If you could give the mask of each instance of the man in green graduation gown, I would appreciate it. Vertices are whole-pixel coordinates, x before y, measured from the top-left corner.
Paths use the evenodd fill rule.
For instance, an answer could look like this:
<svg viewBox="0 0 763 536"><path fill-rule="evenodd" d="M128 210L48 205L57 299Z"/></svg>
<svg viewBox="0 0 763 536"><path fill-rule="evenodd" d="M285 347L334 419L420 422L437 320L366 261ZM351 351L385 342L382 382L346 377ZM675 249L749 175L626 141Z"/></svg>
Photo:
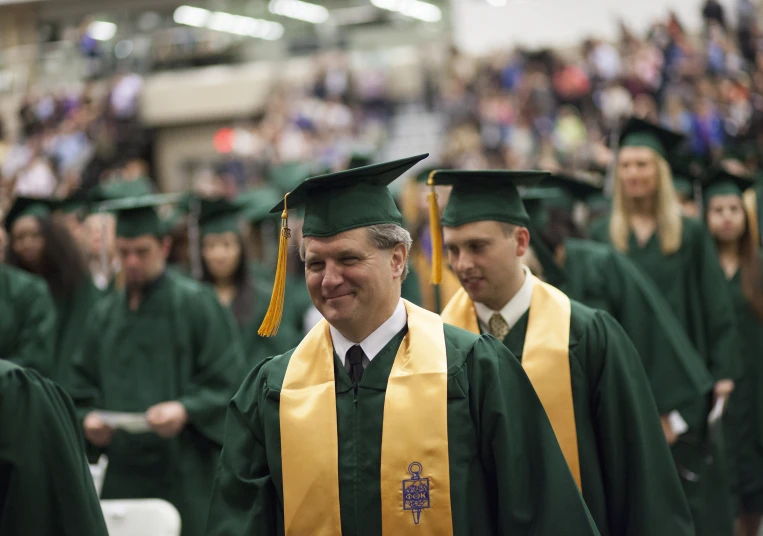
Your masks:
<svg viewBox="0 0 763 536"><path fill-rule="evenodd" d="M498 341L444 325L438 316L401 299L401 281L405 276L411 240L387 185L427 155L419 156L308 179L287 196L288 207L305 206L301 252L305 260L306 283L313 302L324 318L291 352L270 358L253 370L229 406L225 440L206 531L209 536L330 534L374 536L437 535L572 535L596 533L538 399L517 360ZM285 265L279 263L274 296L260 332L272 334L277 328ZM288 217L283 202L274 209ZM284 227L281 245L285 248L288 228Z"/></svg>
<svg viewBox="0 0 763 536"><path fill-rule="evenodd" d="M74 361L70 390L82 418L84 430L93 458L101 451L109 457L109 465L102 492L102 498L161 498L170 502L180 511L184 536L194 536L202 533L216 464L222 443L225 407L240 383L245 369L238 333L229 312L222 308L211 290L166 268L166 257L170 247L154 207L165 196L148 196L112 202L110 208L117 213L117 250L126 275L126 289L106 296L94 309L80 350ZM142 434L113 428L101 410L134 413L145 416L148 430Z"/></svg>
<svg viewBox="0 0 763 536"><path fill-rule="evenodd" d="M0 535L55 536L107 536L107 530L90 473L86 462L84 444L72 402L62 388L33 371L0 359L0 461Z"/></svg>
<svg viewBox="0 0 763 536"><path fill-rule="evenodd" d="M557 289L533 277L520 260L530 244L529 220L516 186L533 186L545 172L475 171L450 171L437 172L432 182L454 186L443 214L444 242L450 263L465 288L455 295L442 314L443 320L474 332L492 333L521 360L546 410L570 467L602 535L693 535L692 519L661 426L655 402L638 354L622 328L607 312L595 310L569 299Z"/></svg>
<svg viewBox="0 0 763 536"><path fill-rule="evenodd" d="M628 258L610 246L575 237L581 235L572 220L574 204L593 195L601 189L569 174L555 174L542 181L540 187L524 191L523 202L530 218L531 248L542 266L543 280L561 290L571 299L593 308L607 311L617 320L636 347L649 380L669 444L674 444L683 428L680 410L706 396L713 387L713 378L672 312L651 280L645 277Z"/></svg>

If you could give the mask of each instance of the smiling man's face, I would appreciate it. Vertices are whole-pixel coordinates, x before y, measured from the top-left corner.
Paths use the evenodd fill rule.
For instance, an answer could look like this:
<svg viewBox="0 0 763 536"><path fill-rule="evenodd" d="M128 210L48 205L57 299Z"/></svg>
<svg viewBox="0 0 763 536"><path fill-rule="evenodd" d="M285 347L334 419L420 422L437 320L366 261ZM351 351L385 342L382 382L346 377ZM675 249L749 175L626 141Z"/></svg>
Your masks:
<svg viewBox="0 0 763 536"><path fill-rule="evenodd" d="M400 281L406 258L404 247L386 250L378 248L371 242L367 228L358 228L329 237L306 237L304 243L306 284L313 303L326 320L342 333L364 333L366 324L373 325L377 323L376 312L389 310L389 305L398 303L400 289Z"/></svg>

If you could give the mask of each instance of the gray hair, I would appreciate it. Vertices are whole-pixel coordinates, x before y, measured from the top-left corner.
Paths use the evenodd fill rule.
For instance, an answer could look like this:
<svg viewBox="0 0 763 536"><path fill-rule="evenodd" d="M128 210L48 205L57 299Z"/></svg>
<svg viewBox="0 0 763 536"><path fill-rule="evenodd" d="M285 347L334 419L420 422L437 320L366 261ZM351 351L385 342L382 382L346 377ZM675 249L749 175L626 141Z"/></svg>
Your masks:
<svg viewBox="0 0 763 536"><path fill-rule="evenodd" d="M379 224L366 227L370 241L377 249L384 250L391 250L399 244L404 245L407 255L410 251L412 246L412 238L408 230L396 224L388 223L386 224ZM305 244L303 238L299 245L299 254L302 261L305 261ZM409 266L407 258L402 275L401 282L405 280L409 273Z"/></svg>

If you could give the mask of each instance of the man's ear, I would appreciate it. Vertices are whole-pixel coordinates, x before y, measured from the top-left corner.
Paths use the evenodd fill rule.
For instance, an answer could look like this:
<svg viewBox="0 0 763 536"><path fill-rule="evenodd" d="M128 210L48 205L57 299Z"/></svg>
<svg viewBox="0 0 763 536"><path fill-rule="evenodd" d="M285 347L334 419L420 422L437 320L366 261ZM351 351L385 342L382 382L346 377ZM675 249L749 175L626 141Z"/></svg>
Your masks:
<svg viewBox="0 0 763 536"><path fill-rule="evenodd" d="M391 262L394 278L401 278L408 258L408 252L404 244L399 243L392 249L390 262Z"/></svg>
<svg viewBox="0 0 763 536"><path fill-rule="evenodd" d="M518 227L515 231L515 239L517 243L517 256L522 257L527 251L530 245L530 234L528 229L523 227Z"/></svg>

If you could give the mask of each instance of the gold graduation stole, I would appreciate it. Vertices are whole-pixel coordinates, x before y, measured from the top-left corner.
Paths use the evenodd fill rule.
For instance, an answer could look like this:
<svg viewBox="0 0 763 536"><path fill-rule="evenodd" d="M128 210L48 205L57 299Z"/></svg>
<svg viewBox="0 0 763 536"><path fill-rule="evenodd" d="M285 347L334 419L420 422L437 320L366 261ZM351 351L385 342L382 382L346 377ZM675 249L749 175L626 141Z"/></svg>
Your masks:
<svg viewBox="0 0 763 536"><path fill-rule="evenodd" d="M582 490L576 426L573 403L569 357L569 339L571 308L569 298L559 290L533 277L533 289L522 361L522 365L530 380L546 412L566 460L578 487ZM446 307L442 314L443 321L476 334L480 332L475 306L464 289L460 289Z"/></svg>
<svg viewBox="0 0 763 536"><path fill-rule="evenodd" d="M404 301L408 316L408 331L397 353L389 378L385 397L381 457L381 493L382 535L387 536L423 535L430 536L452 536L447 425L447 363L443 323L439 316ZM280 424L285 536L341 536L338 461L338 440L333 346L327 321L322 320L307 335L295 350L287 367L280 398Z"/></svg>

